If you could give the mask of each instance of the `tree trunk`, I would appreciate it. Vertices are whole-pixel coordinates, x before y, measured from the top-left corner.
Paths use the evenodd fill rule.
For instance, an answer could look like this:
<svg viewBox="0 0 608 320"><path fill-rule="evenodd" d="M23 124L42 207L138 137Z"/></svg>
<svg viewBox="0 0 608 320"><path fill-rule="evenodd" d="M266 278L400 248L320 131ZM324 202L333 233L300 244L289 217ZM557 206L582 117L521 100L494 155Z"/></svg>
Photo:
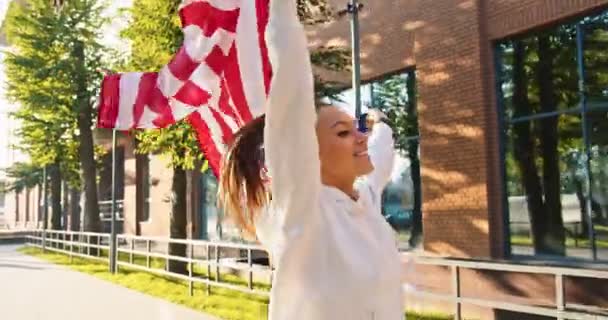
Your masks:
<svg viewBox="0 0 608 320"><path fill-rule="evenodd" d="M70 226L70 231L80 231L80 222L81 224L80 217L81 212L80 203L80 195L81 195L79 190L74 188L70 188L69 191L70 196L69 197L69 204Z"/></svg>
<svg viewBox="0 0 608 320"><path fill-rule="evenodd" d="M583 191L583 186L581 182L577 179L575 179L576 191L577 198L579 202L579 204L581 215L581 227L578 231L577 236L583 238L588 238L589 232L589 222L588 216L586 212L586 198Z"/></svg>
<svg viewBox="0 0 608 320"><path fill-rule="evenodd" d="M62 183L61 174L58 162L49 165L49 172L51 188L51 208L52 212L51 217L51 228L54 230L61 230L61 217L62 213L61 196L61 187Z"/></svg>
<svg viewBox="0 0 608 320"><path fill-rule="evenodd" d="M561 194L561 177L559 165L558 136L558 123L559 117L555 116L546 118L540 121L540 146L543 162L543 181L545 209L540 217L546 233L538 236L541 242L536 245L538 252L556 255L565 255L565 233L562 215ZM539 60L537 72L541 110L544 113L557 111L557 104L553 82L554 78L553 73L554 55L549 38L541 35L538 39L538 48Z"/></svg>
<svg viewBox="0 0 608 320"><path fill-rule="evenodd" d="M532 234L535 250L538 250L537 244L542 243L542 236L547 233L544 229L545 223L543 219L544 206L541 182L536 164L536 155L534 143L531 133L531 125L529 121L524 121L513 124L513 147L514 157L518 165L523 184L526 194L526 200L531 222ZM521 41L514 42L514 51L513 74L514 84L513 101L515 117L521 116L529 114L531 109L528 97L528 86L525 68L525 44Z"/></svg>
<svg viewBox="0 0 608 320"><path fill-rule="evenodd" d="M411 235L408 242L411 248L417 247L421 242L423 233L422 218L422 201L421 174L419 154L419 146L420 144L418 140L411 140L408 144L408 156L410 160L410 171L414 192ZM408 100L407 121L408 125L406 135L412 137L419 135L417 111L416 82L415 72L409 73L406 84Z"/></svg>
<svg viewBox="0 0 608 320"><path fill-rule="evenodd" d="M65 178L62 183L62 204L63 210L62 209L63 224L63 229L67 231L68 229L69 231L69 212L68 212L70 207L69 204L69 195L67 181L66 183Z"/></svg>
<svg viewBox="0 0 608 320"><path fill-rule="evenodd" d="M170 237L173 239L187 239L187 204L186 200L187 180L186 171L180 168L174 168L174 173L172 183L172 208L170 226ZM182 261L169 260L169 271L182 274L186 274L187 272L186 263ZM169 254L175 256L186 257L186 245L182 244L171 243L169 246Z"/></svg>
<svg viewBox="0 0 608 320"><path fill-rule="evenodd" d="M79 155L83 177L85 198L84 213L84 231L91 232L99 232L101 228L99 214L99 207L97 190L95 157L94 156L94 146L92 130L92 110L88 94L85 60L83 44L77 41L74 46L74 55L78 64L78 72L75 80L78 87L77 107L78 113L78 127L80 132Z"/></svg>
<svg viewBox="0 0 608 320"><path fill-rule="evenodd" d="M30 189L26 187L25 190L25 218L24 220L25 226L27 229L30 219Z"/></svg>
<svg viewBox="0 0 608 320"><path fill-rule="evenodd" d="M38 189L37 204L37 211L36 224L36 228L41 228L42 226L40 222L42 221L43 203L43 198L42 194L43 184L38 184L37 189Z"/></svg>

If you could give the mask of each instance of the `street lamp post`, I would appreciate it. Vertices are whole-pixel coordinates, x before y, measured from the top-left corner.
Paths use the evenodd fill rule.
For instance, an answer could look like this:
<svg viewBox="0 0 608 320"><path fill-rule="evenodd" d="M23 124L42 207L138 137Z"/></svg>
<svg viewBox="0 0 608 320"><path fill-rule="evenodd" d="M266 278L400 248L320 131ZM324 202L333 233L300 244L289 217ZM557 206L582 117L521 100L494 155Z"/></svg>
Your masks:
<svg viewBox="0 0 608 320"><path fill-rule="evenodd" d="M43 177L42 181L43 195L43 219L42 242L42 247L43 253L46 249L46 233L48 225L48 206L47 183L47 167L46 164L43 168Z"/></svg>
<svg viewBox="0 0 608 320"><path fill-rule="evenodd" d="M352 66L353 70L352 79L352 83L355 99L355 115L358 120L361 116L362 101L361 103L361 79L360 56L360 36L359 15L362 5L358 3L358 0L350 0L346 10L351 16L351 31L352 53Z"/></svg>
<svg viewBox="0 0 608 320"><path fill-rule="evenodd" d="M114 128L112 131L112 160L111 181L112 185L111 188L111 198L112 202L111 207L111 226L110 249L110 271L113 275L116 271L117 246L116 225L116 210L117 212L116 203L116 158L117 136L117 132Z"/></svg>

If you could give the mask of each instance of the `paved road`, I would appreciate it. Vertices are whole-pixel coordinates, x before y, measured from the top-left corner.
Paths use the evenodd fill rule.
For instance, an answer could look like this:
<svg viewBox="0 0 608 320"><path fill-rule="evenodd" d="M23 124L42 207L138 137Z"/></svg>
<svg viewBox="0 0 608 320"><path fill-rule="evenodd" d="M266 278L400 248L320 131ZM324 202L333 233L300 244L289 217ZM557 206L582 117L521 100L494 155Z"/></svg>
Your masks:
<svg viewBox="0 0 608 320"><path fill-rule="evenodd" d="M5 320L189 320L219 320L214 318L177 305L130 290L96 278L80 273L16 252L18 245L0 245L0 319Z"/></svg>

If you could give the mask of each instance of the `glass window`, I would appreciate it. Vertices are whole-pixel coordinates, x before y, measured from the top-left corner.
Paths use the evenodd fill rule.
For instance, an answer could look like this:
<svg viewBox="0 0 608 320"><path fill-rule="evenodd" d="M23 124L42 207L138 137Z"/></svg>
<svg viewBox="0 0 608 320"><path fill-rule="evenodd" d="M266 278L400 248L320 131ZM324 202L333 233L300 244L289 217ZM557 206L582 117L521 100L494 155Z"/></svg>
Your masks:
<svg viewBox="0 0 608 320"><path fill-rule="evenodd" d="M209 240L218 240L236 242L245 242L242 236L241 230L238 228L225 217L223 211L217 207L217 202L218 182L211 170L206 170L201 176L201 207L199 221L201 222L200 229L199 238Z"/></svg>
<svg viewBox="0 0 608 320"><path fill-rule="evenodd" d="M511 253L517 255L545 255L608 260L608 229L606 225L608 218L608 57L608 14L604 13L514 39L505 40L497 45L499 59L500 103L503 110L503 134L505 186L508 209Z"/></svg>
<svg viewBox="0 0 608 320"><path fill-rule="evenodd" d="M419 146L419 136L416 103L416 80L414 71L409 71L387 76L362 86L362 113L366 113L368 108L378 108L387 115L394 131L397 152L394 169L390 181L385 190L382 197L382 213L392 227L398 232L399 244L400 248L405 250L414 248L421 244L422 236L421 188ZM348 89L340 96L341 100L351 103L351 110L353 104L352 89ZM354 114L354 110L350 111Z"/></svg>

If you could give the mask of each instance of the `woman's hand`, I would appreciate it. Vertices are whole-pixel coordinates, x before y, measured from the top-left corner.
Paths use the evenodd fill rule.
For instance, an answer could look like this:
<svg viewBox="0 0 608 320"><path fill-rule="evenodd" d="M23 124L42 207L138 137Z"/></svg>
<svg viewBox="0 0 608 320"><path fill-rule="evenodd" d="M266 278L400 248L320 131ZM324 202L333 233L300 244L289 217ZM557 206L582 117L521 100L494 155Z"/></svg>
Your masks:
<svg viewBox="0 0 608 320"><path fill-rule="evenodd" d="M367 115L366 122L366 126L369 132L370 131L371 131L376 123L383 122L387 122L388 118L385 114L378 109L369 109Z"/></svg>

